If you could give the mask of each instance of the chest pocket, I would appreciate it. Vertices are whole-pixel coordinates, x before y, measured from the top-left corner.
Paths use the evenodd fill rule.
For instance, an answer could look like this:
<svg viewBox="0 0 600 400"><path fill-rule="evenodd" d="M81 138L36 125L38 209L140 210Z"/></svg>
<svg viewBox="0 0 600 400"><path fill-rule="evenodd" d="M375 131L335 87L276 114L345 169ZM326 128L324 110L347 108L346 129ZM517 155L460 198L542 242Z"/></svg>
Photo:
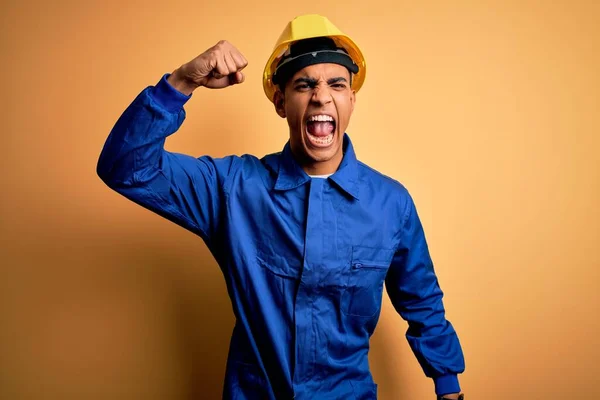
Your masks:
<svg viewBox="0 0 600 400"><path fill-rule="evenodd" d="M294 257L291 251L284 253L277 253L273 251L266 251L260 248L257 251L257 260L260 265L271 273L280 277L297 280L300 276L301 270L301 260L298 256Z"/></svg>
<svg viewBox="0 0 600 400"><path fill-rule="evenodd" d="M351 316L366 317L372 317L379 312L381 306L381 302L383 287L383 283L394 254L394 249L376 248L357 246L353 246L351 264L347 278L347 284L342 294L341 307L343 313Z"/></svg>

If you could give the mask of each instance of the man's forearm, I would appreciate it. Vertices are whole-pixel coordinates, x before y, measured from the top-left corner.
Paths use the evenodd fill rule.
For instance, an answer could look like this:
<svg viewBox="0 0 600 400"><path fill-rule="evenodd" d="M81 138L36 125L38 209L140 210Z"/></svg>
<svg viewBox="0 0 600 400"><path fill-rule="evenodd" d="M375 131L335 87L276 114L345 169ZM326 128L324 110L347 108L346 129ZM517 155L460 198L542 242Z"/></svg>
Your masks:
<svg viewBox="0 0 600 400"><path fill-rule="evenodd" d="M104 182L110 186L134 185L141 175L152 176L147 171L157 168L166 137L175 132L183 121L182 107L188 97L169 88L164 76L156 87L145 89L123 113L113 128L103 148L97 164L97 172Z"/></svg>

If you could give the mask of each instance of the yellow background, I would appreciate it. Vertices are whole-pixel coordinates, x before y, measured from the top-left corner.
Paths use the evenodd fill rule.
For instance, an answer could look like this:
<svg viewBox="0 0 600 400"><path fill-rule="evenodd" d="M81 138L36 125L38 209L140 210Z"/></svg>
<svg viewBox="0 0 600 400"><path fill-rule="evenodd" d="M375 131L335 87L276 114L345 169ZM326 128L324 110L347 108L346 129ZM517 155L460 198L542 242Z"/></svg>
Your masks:
<svg viewBox="0 0 600 400"><path fill-rule="evenodd" d="M287 126L261 92L261 73L272 46L288 20L302 13L321 13L356 40L367 58L368 71L349 130L360 160L406 184L416 200L444 292L448 316L460 335L468 366L460 381L470 399L595 398L598 394L600 343L600 139L600 1L366 1L299 2L129 1L46 2L2 1L0 16L2 71L1 223L0 318L0 399L219 399L233 318L221 274L200 238L111 192L95 174L96 161L107 135L122 111L142 89L222 39L235 43L249 61L246 84L220 91L198 90L186 107L188 117L181 130L167 141L167 149L193 155L264 154L281 150L287 138ZM385 297L382 315L373 339L370 360L382 399L432 399L434 387L421 371L404 338L406 326Z"/></svg>

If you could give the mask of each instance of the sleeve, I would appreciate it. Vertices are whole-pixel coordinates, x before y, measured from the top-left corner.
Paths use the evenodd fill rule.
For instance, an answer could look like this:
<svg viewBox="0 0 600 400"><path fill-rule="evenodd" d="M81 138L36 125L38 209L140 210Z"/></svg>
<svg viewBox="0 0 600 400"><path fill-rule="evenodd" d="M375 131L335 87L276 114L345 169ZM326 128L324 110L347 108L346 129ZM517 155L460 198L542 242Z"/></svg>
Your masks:
<svg viewBox="0 0 600 400"><path fill-rule="evenodd" d="M183 106L191 96L187 96L174 89L167 81L168 74L165 74L156 86L149 86L141 92L119 118L107 139L101 152L97 165L97 174L112 189L140 205L199 235L208 243L218 230L218 223L224 200L224 185L240 159L234 156L217 159L206 156L195 158L191 156L169 152L164 149L164 144L167 137L177 131L185 119L185 113Z"/></svg>
<svg viewBox="0 0 600 400"><path fill-rule="evenodd" d="M457 374L463 372L465 368L464 357L458 337L452 325L445 317L445 311L442 300L443 295L436 277L423 229L412 199L408 197L403 219L400 244L395 254L386 279L386 289L393 305L397 311L409 324L406 336L410 346L426 375L434 380L436 394L441 395L460 392Z"/></svg>

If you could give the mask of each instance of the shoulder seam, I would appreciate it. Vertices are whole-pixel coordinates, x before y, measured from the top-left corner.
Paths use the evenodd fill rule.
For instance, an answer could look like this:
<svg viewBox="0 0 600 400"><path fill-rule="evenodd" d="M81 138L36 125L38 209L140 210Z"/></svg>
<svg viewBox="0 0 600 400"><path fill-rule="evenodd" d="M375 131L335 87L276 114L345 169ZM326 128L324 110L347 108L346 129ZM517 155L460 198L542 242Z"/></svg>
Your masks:
<svg viewBox="0 0 600 400"><path fill-rule="evenodd" d="M358 160L357 159L357 163L362 167L366 169L370 172L374 173L380 177L398 186L403 190L407 192L408 192L407 188L399 181L387 175L386 175L379 171L362 162Z"/></svg>

